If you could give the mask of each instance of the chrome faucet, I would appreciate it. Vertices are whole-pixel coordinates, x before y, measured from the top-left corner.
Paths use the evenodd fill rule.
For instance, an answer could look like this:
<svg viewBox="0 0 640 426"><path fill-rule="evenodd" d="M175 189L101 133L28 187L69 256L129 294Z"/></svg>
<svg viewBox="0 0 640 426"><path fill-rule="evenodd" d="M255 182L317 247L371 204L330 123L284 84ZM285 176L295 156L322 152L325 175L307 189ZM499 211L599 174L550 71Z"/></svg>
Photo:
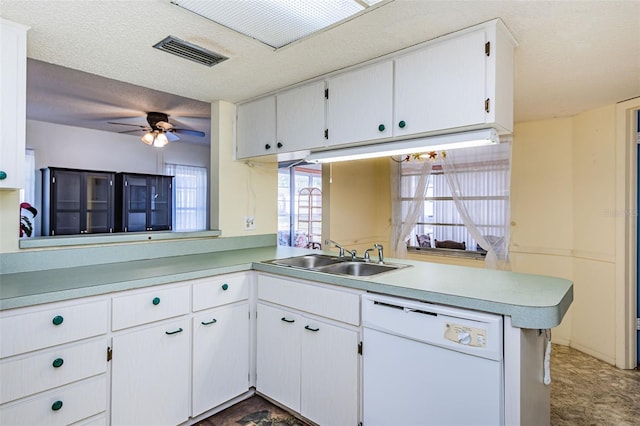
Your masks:
<svg viewBox="0 0 640 426"><path fill-rule="evenodd" d="M365 262L370 262L370 256L369 252L375 250L375 248L368 248L370 249L366 249L364 253L364 257L363 258Z"/></svg>
<svg viewBox="0 0 640 426"><path fill-rule="evenodd" d="M375 247L378 251L378 262L379 264L383 264L384 263L383 250L383 246L380 244L376 244L378 243L374 244L374 249Z"/></svg>
<svg viewBox="0 0 640 426"><path fill-rule="evenodd" d="M327 239L326 241L325 239L325 245L331 246L331 244L332 244L339 249L339 257L345 257L345 252L349 253L350 254L352 259L355 260L356 258L357 253L355 249L353 250L349 250L344 247L338 243L332 240Z"/></svg>

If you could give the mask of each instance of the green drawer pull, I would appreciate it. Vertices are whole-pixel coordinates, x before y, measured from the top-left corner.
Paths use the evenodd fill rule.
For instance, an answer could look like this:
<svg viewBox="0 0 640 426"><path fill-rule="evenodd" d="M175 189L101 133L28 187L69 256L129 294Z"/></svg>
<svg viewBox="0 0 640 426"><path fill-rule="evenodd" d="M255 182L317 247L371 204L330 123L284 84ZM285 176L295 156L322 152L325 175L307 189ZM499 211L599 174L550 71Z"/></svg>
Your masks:
<svg viewBox="0 0 640 426"><path fill-rule="evenodd" d="M217 321L215 318L210 321L208 322L201 322L202 325L209 325L213 324L217 322Z"/></svg>
<svg viewBox="0 0 640 426"><path fill-rule="evenodd" d="M184 330L181 328L178 329L170 332L171 331L168 331L164 332L168 335L173 335L179 333L180 333Z"/></svg>
<svg viewBox="0 0 640 426"><path fill-rule="evenodd" d="M222 290L224 291L228 290L229 287L228 284L227 285L226 283L222 285Z"/></svg>
<svg viewBox="0 0 640 426"><path fill-rule="evenodd" d="M305 329L311 331L315 332L319 331L319 328L311 328L311 327L307 325L306 327L305 325Z"/></svg>
<svg viewBox="0 0 640 426"><path fill-rule="evenodd" d="M57 401L56 401L52 404L51 408L53 411L57 411L61 409L63 405L63 402L59 400Z"/></svg>
<svg viewBox="0 0 640 426"><path fill-rule="evenodd" d="M58 368L62 366L64 362L62 358L58 358L53 361L52 365L54 368Z"/></svg>
<svg viewBox="0 0 640 426"><path fill-rule="evenodd" d="M155 297L152 301L153 305L159 305L160 301L160 298L159 297Z"/></svg>
<svg viewBox="0 0 640 426"><path fill-rule="evenodd" d="M406 122L403 120L399 122L398 125L400 128L404 128L406 126Z"/></svg>
<svg viewBox="0 0 640 426"><path fill-rule="evenodd" d="M57 326L63 323L64 319L63 317L58 315L53 318L52 323Z"/></svg>
<svg viewBox="0 0 640 426"><path fill-rule="evenodd" d="M7 178L7 175L5 171L0 171L0 180L3 180Z"/></svg>
<svg viewBox="0 0 640 426"><path fill-rule="evenodd" d="M385 129L385 125L383 124L381 124L378 126L378 130L381 132L383 132Z"/></svg>
<svg viewBox="0 0 640 426"><path fill-rule="evenodd" d="M296 321L292 319L290 320L285 317L282 317L281 320L282 321L289 323L293 323Z"/></svg>

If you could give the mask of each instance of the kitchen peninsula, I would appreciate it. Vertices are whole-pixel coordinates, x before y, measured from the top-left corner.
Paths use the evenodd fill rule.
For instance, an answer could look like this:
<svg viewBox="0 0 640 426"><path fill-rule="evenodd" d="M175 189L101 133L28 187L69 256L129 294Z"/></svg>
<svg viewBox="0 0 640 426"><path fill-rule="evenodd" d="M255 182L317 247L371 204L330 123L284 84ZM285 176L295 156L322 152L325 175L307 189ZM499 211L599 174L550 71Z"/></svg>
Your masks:
<svg viewBox="0 0 640 426"><path fill-rule="evenodd" d="M128 418L130 408L112 393L110 408L107 389L114 393L130 384L123 378L137 371L124 368L126 341L142 352L143 344L157 348L142 338L159 328L163 338L185 339L178 353L171 352L160 342L157 350L169 353L172 365L181 359L185 364L170 378L155 378L148 402L136 400L136 409L148 419L155 410L160 418L175 424L191 423L257 391L318 424L331 424L331 418L318 417L303 393L293 403L261 388L260 366L263 361L259 319L256 326L256 309L279 309L348 332L362 343L360 295L371 293L502 316L503 320L504 375L502 409L502 424L530 424L548 419L549 390L542 382L546 330L559 324L573 299L572 284L564 279L395 259L389 261L411 266L371 277L350 277L272 265L264 261L306 254L313 251L276 246L275 235L252 237L210 238L147 244L143 251L138 244L36 251L2 255L0 282L0 329L2 344L0 367L3 375L10 370L27 372L35 363L81 347L84 354L96 352L97 365L78 376L45 378L38 384L22 383L17 391L6 385L0 404L3 422L32 411L35 404L56 405L58 394L68 389L79 402L94 389L93 405L82 402L89 411L74 414L73 421L88 419L107 424L118 424L118 419ZM236 345L230 359L246 360L228 364L222 369L232 371L239 362L242 379L238 390L220 389L221 396L212 402L200 403L216 390L200 390L196 367L199 363L198 327L209 327L226 316L246 318L248 310L250 320L224 347L240 340L248 356L239 358ZM353 372L357 399L343 409L353 418L362 421L361 362L353 350L356 368ZM184 399L178 398L172 408L155 407L172 387L185 390ZM35 420L49 421L49 416L65 409L50 408ZM81 323L68 335L57 333L67 325L71 329L75 320ZM39 261L47 256L63 267L55 268ZM201 375L210 374L211 356L207 356ZM266 290L271 282L285 290ZM144 358L141 365L154 364L152 359ZM88 354L81 364L90 364ZM163 356L151 352L144 356ZM100 264L88 259L102 259ZM191 327L194 341L190 345Z"/></svg>

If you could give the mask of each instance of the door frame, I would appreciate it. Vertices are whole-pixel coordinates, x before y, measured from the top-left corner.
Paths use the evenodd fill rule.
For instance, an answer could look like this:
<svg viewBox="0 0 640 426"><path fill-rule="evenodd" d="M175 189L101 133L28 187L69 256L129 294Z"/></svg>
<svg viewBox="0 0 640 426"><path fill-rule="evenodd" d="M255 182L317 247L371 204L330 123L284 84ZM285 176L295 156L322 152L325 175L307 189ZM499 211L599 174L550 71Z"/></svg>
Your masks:
<svg viewBox="0 0 640 426"><path fill-rule="evenodd" d="M637 257L637 247L638 189L637 126L637 112L640 108L640 97L630 99L616 104L616 164L615 211L619 214L615 214L615 245L615 313L615 332L616 336L615 343L616 367L633 370L637 365L637 333L636 329L637 295L637 276L638 272Z"/></svg>

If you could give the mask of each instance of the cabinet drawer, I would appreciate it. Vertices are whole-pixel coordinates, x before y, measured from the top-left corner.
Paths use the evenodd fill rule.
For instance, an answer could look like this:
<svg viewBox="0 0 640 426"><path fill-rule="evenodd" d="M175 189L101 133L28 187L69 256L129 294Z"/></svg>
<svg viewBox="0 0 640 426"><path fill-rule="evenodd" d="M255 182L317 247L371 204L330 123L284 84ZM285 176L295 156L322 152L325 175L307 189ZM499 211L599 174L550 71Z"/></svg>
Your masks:
<svg viewBox="0 0 640 426"><path fill-rule="evenodd" d="M62 305L58 308L7 316L0 318L0 333L2 337L2 345L0 345L0 358L74 341L107 333L108 325L108 300L72 305Z"/></svg>
<svg viewBox="0 0 640 426"><path fill-rule="evenodd" d="M189 286L183 286L171 288L160 288L150 291L117 297L113 299L112 327L114 331L138 325L152 322L189 313Z"/></svg>
<svg viewBox="0 0 640 426"><path fill-rule="evenodd" d="M193 312L242 300L248 299L249 275L245 274L234 275L217 276L192 281L193 285Z"/></svg>
<svg viewBox="0 0 640 426"><path fill-rule="evenodd" d="M102 412L106 410L107 392L106 374L49 391L38 396L0 407L0 424L13 426L54 425L65 425L76 422Z"/></svg>
<svg viewBox="0 0 640 426"><path fill-rule="evenodd" d="M309 283L294 281L267 275L258 275L258 298L267 301L336 320L358 326L360 322L360 294L352 292L324 287Z"/></svg>
<svg viewBox="0 0 640 426"><path fill-rule="evenodd" d="M88 342L75 343L19 357L7 359L0 361L0 375L2 379L2 385L0 389L0 404L10 401L73 382L100 374L105 372L107 366L106 355L107 341L104 337Z"/></svg>

